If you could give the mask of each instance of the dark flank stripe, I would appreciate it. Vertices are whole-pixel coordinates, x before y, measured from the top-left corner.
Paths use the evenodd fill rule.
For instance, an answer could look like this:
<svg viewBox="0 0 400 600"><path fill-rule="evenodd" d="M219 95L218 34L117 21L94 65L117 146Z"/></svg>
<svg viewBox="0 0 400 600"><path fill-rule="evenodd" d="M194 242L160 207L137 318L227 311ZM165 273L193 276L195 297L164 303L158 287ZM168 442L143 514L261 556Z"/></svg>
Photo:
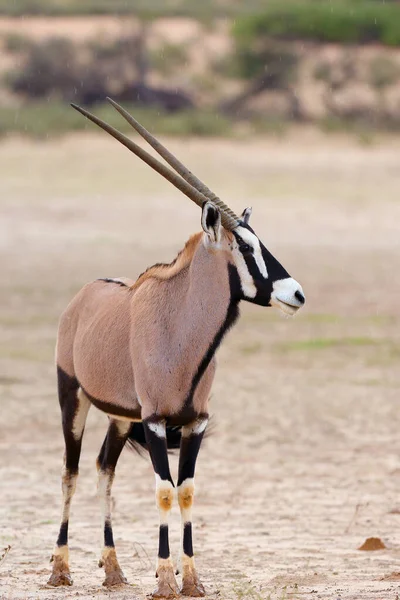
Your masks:
<svg viewBox="0 0 400 600"><path fill-rule="evenodd" d="M113 404L96 398L89 394L85 388L81 384L80 386L85 394L96 408L104 412L117 416L125 417L135 419L133 420L141 419L141 411L140 407L137 409L131 409L123 407L118 406Z"/></svg>
<svg viewBox="0 0 400 600"><path fill-rule="evenodd" d="M184 554L190 557L194 556L193 555L192 533L192 523L188 522L184 524L183 539L183 550Z"/></svg>
<svg viewBox="0 0 400 600"><path fill-rule="evenodd" d="M159 526L159 550L158 554L159 558L164 559L169 558L170 554L169 546L168 529L168 525L164 524Z"/></svg>
<svg viewBox="0 0 400 600"><path fill-rule="evenodd" d="M104 527L104 545L107 547L114 547L113 533L112 530L111 523L108 521L106 521Z"/></svg>
<svg viewBox="0 0 400 600"><path fill-rule="evenodd" d="M57 546L63 546L67 545L68 541L68 521L61 523L59 534L57 541Z"/></svg>
<svg viewBox="0 0 400 600"><path fill-rule="evenodd" d="M239 311L238 304L239 298L236 298L236 294L232 296L232 289L231 290L231 300L228 307L225 319L215 336L203 358L200 363L192 381L191 387L185 402L183 413L192 403L194 394L203 375L210 363L224 336L227 332L235 323L239 315ZM229 277L231 288L232 288L232 284L231 279L233 274L231 268L229 268ZM233 270L238 274L237 273L236 269Z"/></svg>

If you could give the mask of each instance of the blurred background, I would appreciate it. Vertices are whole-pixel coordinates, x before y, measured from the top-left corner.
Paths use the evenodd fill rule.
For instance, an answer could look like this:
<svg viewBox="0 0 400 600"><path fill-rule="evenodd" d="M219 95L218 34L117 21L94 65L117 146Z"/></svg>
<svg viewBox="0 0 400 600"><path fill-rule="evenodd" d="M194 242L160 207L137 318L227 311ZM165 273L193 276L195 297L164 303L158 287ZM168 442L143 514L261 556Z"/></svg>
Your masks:
<svg viewBox="0 0 400 600"><path fill-rule="evenodd" d="M63 109L69 101L98 106L101 115L113 111L103 106L106 95L136 108L145 124L153 122L157 130L170 134L229 135L247 132L281 131L291 123L312 123L325 130L352 128L365 138L372 130L398 128L400 121L399 81L400 7L397 1L367 0L298 1L228 0L196 2L192 0L143 1L71 0L0 0L1 80L0 131L3 135L14 131L43 136L86 127L85 121L71 111L64 115Z"/></svg>
<svg viewBox="0 0 400 600"><path fill-rule="evenodd" d="M0 404L1 500L0 507L0 598L54 600L60 593L45 587L49 572L48 560L57 534L61 501L60 482L63 446L54 367L54 349L59 315L81 286L98 277L138 276L149 264L172 261L189 236L200 229L200 210L160 177L68 106L71 101L83 105L126 133L128 125L105 101L107 94L125 106L236 212L253 205L252 226L268 248L303 286L308 303L295 319L284 319L277 312L242 303L242 317L221 348L211 407L216 428L199 455L194 526L197 563L210 598L224 600L277 600L314 597L360 600L397 597L399 579L400 484L399 395L400 384L399 249L400 125L400 2L375 0L220 1L100 0L0 0ZM134 589L114 592L114 598L143 597L152 590L157 539L157 515L153 502L153 474L150 462L123 452L114 486L114 532L121 565ZM71 568L75 585L62 596L107 598L96 562L100 551L94 462L107 427L105 416L93 409L89 416L71 522ZM358 550L367 537L379 537L386 548L372 553ZM176 557L179 544L178 510L173 511L171 544ZM170 457L175 474L177 457Z"/></svg>

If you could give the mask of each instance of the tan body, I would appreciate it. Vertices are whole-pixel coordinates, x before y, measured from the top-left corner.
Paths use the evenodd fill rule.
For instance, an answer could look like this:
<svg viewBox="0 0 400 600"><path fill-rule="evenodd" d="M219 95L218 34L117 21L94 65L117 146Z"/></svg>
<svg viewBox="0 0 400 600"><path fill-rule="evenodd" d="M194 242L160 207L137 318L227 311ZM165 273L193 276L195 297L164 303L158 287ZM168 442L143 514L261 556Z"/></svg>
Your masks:
<svg viewBox="0 0 400 600"><path fill-rule="evenodd" d="M208 421L208 402L215 371L215 353L225 334L237 318L239 301L244 300L263 306L276 306L286 314L294 315L305 302L302 288L264 246L248 223L252 208L246 208L240 218L132 117L121 107L110 101L121 114L176 171L171 170L127 137L80 107L74 107L105 130L179 189L202 209L201 222L203 232L191 237L183 250L170 265L154 265L134 282L128 279L98 280L87 285L77 294L61 317L57 344L58 390L65 444L64 468L62 477L63 503L61 520L49 585L73 585L69 568L68 531L70 504L75 488L86 418L92 403L109 416L109 428L97 459L104 542L99 566L104 566L106 587L128 583L118 563L111 524L111 488L118 459L127 441L144 446L149 452L156 478L156 503L159 513L159 545L157 567L158 582L152 598L175 598L180 595L195 597L204 596L205 591L195 568L192 538L192 511L196 460ZM181 546L182 586L178 588L169 547L168 520L175 493L180 507L182 533ZM168 448L179 448L178 480L176 488L169 469Z"/></svg>
<svg viewBox="0 0 400 600"><path fill-rule="evenodd" d="M194 376L215 335L225 321L230 298L226 255L207 247L202 243L203 234L194 235L174 265L166 267L155 267L144 274L136 284L126 279L126 285L100 280L88 284L77 294L61 317L57 351L57 364L69 375L76 378L93 403L110 414L140 420L155 415L172 419L180 413L189 394ZM192 407L196 414L207 412L207 405L215 370L214 356L194 392ZM197 323L204 323L200 329Z"/></svg>

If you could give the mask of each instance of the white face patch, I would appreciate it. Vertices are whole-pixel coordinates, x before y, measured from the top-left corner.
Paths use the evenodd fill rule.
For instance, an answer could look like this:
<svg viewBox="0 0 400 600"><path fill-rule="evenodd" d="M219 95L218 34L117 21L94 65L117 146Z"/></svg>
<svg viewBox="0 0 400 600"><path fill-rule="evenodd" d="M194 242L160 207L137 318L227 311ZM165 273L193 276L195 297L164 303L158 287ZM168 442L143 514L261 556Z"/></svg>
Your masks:
<svg viewBox="0 0 400 600"><path fill-rule="evenodd" d="M247 229L240 226L235 229L235 230L242 239L246 243L253 249L253 256L261 275L265 280L268 276L268 273L262 253L260 243L256 235Z"/></svg>
<svg viewBox="0 0 400 600"><path fill-rule="evenodd" d="M254 298L258 292L252 276L250 273L243 255L239 250L236 240L235 242L235 246L232 251L233 256L240 280L243 293L246 298ZM267 278L268 274L258 238L251 232L245 228L239 226L234 230L243 240L247 244L253 249L253 256L259 271L261 277Z"/></svg>
<svg viewBox="0 0 400 600"><path fill-rule="evenodd" d="M289 276L288 278L278 280L273 283L273 288L270 304L277 307L286 314L291 315L295 314L304 304L304 294L302 288L298 282ZM299 300L296 296L297 291L303 296L303 301Z"/></svg>

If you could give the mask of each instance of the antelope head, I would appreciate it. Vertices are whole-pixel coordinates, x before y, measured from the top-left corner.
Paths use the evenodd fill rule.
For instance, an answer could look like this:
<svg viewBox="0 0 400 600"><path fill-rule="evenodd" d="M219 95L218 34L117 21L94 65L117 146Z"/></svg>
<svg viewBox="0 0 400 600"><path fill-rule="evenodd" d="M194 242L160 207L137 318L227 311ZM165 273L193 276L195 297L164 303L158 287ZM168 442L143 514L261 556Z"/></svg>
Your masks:
<svg viewBox="0 0 400 600"><path fill-rule="evenodd" d="M288 315L294 315L305 302L304 293L299 283L293 279L279 262L267 249L249 224L252 209L247 207L239 217L219 198L125 110L111 99L106 98L126 120L158 153L174 170L174 172L139 146L129 138L108 124L79 106L72 104L73 107L120 142L179 189L202 209L201 221L204 232L204 243L211 252L223 252L227 254L229 264L234 267L234 275L231 279L232 292L238 300L244 300L263 306L275 306Z"/></svg>

